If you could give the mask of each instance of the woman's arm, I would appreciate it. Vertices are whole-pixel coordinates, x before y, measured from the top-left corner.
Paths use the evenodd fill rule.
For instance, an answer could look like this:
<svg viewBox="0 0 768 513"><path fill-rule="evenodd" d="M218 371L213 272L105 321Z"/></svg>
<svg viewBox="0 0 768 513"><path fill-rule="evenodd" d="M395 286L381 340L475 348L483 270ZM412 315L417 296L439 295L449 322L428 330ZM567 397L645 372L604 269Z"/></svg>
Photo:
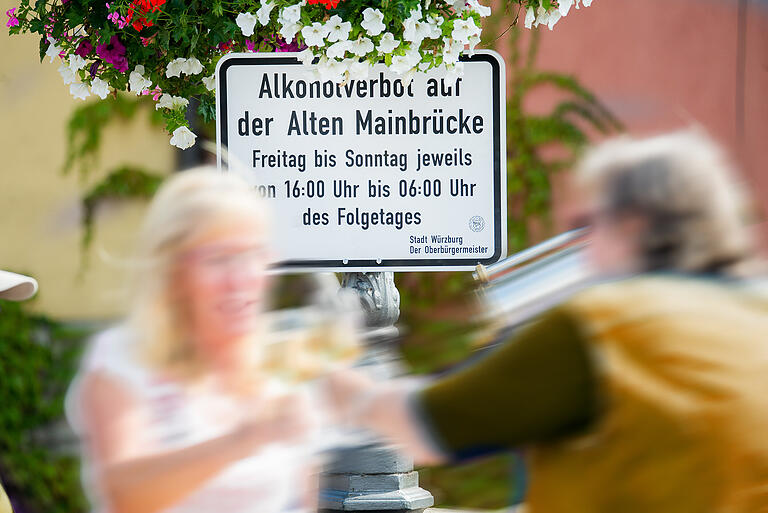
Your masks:
<svg viewBox="0 0 768 513"><path fill-rule="evenodd" d="M153 513L173 505L199 488L223 469L263 444L291 437L296 430L291 414L249 421L231 433L190 447L147 456L137 456L143 453L141 434L146 425L141 406L127 388L106 376L96 373L86 377L83 384L81 400L89 447L95 460L98 479L111 508L118 513Z"/></svg>
<svg viewBox="0 0 768 513"><path fill-rule="evenodd" d="M342 370L330 376L327 385L340 422L370 429L395 442L406 446L408 452L418 464L430 465L442 463L448 459L448 455L440 451L423 429L418 418L415 418L409 403L409 396L423 387L424 381L411 378L401 378L384 382L376 382L361 372L354 370Z"/></svg>
<svg viewBox="0 0 768 513"><path fill-rule="evenodd" d="M598 407L597 374L586 337L578 319L566 310L555 308L478 361L423 386L413 386L398 380L379 385L350 370L331 378L331 390L337 404L352 422L375 430L395 441L405 444L416 460L428 464L451 458L462 458L549 440L578 432L595 418Z"/></svg>

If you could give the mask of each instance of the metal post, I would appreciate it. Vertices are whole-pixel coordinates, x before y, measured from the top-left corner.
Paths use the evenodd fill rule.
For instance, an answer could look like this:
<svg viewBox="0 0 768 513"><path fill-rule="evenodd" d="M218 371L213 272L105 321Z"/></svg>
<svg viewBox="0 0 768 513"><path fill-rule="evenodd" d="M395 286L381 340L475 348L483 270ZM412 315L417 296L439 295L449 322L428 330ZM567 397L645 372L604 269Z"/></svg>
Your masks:
<svg viewBox="0 0 768 513"><path fill-rule="evenodd" d="M418 473L413 470L413 460L390 445L384 444L372 437L368 443L336 449L321 477L319 509L321 513L329 513L339 511L365 511L369 513L419 513L433 505L434 499L430 493L418 486ZM394 282L394 274L390 272L375 272L371 273L345 273L341 287L355 291L360 299L371 334L366 352L360 364L383 378L391 378L401 372L390 342L399 334L395 324L399 317L400 296Z"/></svg>

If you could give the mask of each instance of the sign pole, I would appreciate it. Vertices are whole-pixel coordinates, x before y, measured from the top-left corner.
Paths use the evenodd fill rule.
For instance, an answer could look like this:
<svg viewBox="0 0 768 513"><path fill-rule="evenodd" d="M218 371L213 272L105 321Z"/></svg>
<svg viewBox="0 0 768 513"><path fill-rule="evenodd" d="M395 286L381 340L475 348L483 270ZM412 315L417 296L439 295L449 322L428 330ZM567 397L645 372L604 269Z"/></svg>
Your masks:
<svg viewBox="0 0 768 513"><path fill-rule="evenodd" d="M321 477L320 502L320 512L351 511L365 511L371 513L418 513L434 504L434 498L430 493L418 486L418 472L413 470L413 459L394 448L373 438L368 443L340 448L334 451ZM367 326L377 335L370 338L366 353L359 364L377 373L380 378L391 378L401 372L390 342L399 334L395 324L399 317L400 296L394 282L394 272L362 272L344 274L341 288L352 289L358 296L365 314Z"/></svg>

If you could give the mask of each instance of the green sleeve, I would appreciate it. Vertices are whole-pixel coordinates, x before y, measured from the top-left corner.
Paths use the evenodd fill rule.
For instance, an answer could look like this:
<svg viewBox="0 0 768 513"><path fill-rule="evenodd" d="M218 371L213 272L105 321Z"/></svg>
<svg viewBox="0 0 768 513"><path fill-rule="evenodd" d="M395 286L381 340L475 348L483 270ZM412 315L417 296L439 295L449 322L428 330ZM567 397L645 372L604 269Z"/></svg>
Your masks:
<svg viewBox="0 0 768 513"><path fill-rule="evenodd" d="M517 332L508 340L477 362L457 372L437 380L411 396L411 403L429 439L451 456L459 458L541 442L574 433L588 425L596 417L597 403L596 374L583 331L576 317L560 307L545 314L532 324Z"/></svg>

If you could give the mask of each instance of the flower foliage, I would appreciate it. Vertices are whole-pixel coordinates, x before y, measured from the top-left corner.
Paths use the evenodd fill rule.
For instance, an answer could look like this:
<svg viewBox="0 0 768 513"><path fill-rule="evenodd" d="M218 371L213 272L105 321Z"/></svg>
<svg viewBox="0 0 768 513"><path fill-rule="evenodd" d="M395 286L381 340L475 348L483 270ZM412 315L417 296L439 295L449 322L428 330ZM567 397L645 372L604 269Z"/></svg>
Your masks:
<svg viewBox="0 0 768 513"><path fill-rule="evenodd" d="M20 5L7 11L7 26L11 34L30 32L40 35L40 57L59 64L58 70L74 98L84 100L92 95L102 98L120 91L152 96L163 115L172 144L184 149L194 144L195 136L189 129L185 114L191 97L198 98L198 113L208 122L215 104L213 75L218 58L229 52L252 52L297 51L305 64L313 65L320 80L338 82L367 77L372 64L383 62L407 82L415 73L434 68L461 73L460 53L468 48L471 52L480 41L482 18L490 15L490 8L474 0L111 0L54 0L46 1L21 0ZM573 6L588 5L592 0L506 0L526 10L526 26L546 24L550 27Z"/></svg>

